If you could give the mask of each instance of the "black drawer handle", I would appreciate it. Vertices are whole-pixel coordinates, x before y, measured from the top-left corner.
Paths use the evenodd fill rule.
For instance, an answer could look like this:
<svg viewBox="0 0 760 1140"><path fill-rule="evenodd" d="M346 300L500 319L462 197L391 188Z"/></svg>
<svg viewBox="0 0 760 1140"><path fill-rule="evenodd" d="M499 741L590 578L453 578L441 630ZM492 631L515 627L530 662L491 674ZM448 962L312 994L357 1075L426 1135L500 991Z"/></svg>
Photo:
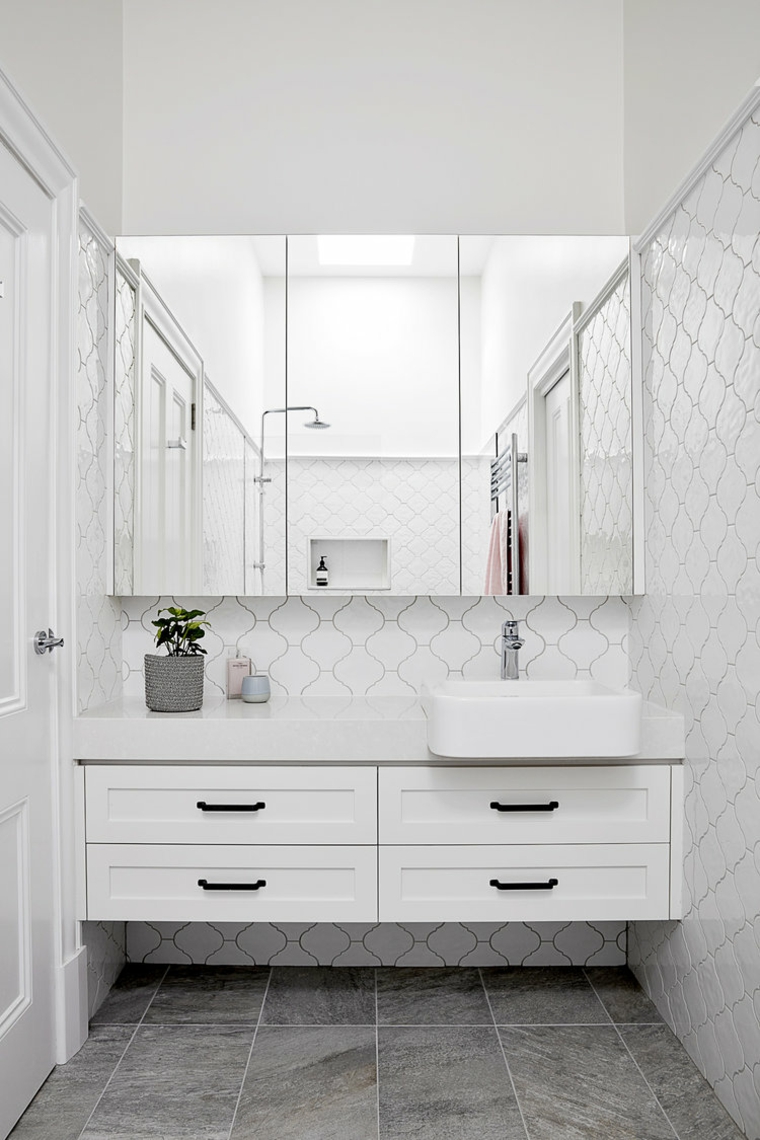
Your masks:
<svg viewBox="0 0 760 1140"><path fill-rule="evenodd" d="M511 882L503 883L496 879L490 880L489 884L499 890L551 890L558 885L559 880L555 878L551 878L546 882Z"/></svg>
<svg viewBox="0 0 760 1140"><path fill-rule="evenodd" d="M254 883L211 883L206 879L199 879L198 884L203 890L210 891L256 891L268 885L265 880L261 879Z"/></svg>
<svg viewBox="0 0 760 1140"><path fill-rule="evenodd" d="M502 804L497 801L490 802L490 808L499 812L550 812L559 808L559 801L553 800L546 804Z"/></svg>
<svg viewBox="0 0 760 1140"><path fill-rule="evenodd" d="M196 807L204 812L254 812L265 809L266 805L262 800L254 804L209 804L205 801L198 801Z"/></svg>

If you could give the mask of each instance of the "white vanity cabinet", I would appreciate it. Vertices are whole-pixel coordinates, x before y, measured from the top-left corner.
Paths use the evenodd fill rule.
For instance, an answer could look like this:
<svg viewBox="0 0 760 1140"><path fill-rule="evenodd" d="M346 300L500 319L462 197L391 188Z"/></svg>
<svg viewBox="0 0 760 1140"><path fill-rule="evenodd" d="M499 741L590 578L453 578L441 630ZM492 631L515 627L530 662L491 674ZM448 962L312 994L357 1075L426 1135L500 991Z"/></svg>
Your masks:
<svg viewBox="0 0 760 1140"><path fill-rule="evenodd" d="M85 768L85 805L87 917L95 920L278 921L371 921L377 918L377 773L375 768L319 766L193 766L92 765Z"/></svg>
<svg viewBox="0 0 760 1140"><path fill-rule="evenodd" d="M681 768L668 765L523 766L519 767L440 767L386 768L379 770L379 905L381 918L390 921L514 921L633 920L675 917L680 905L681 850L679 822L682 810Z"/></svg>
<svg viewBox="0 0 760 1140"><path fill-rule="evenodd" d="M678 764L594 764L477 766L310 764L256 765L150 765L89 764L84 768L86 861L86 918L97 920L238 921L542 921L662 919L680 917L682 770Z"/></svg>

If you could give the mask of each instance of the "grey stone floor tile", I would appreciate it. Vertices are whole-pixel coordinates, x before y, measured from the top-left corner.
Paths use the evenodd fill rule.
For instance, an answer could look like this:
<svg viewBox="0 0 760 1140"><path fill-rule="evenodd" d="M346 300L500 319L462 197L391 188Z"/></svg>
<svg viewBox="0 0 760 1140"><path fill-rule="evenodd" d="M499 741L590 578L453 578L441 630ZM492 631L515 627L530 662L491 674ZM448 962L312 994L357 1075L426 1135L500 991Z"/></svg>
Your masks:
<svg viewBox="0 0 760 1140"><path fill-rule="evenodd" d="M127 964L124 968L99 1009L93 1017L91 1024L135 1024L139 1023L156 992L167 969L166 965Z"/></svg>
<svg viewBox="0 0 760 1140"><path fill-rule="evenodd" d="M609 1024L609 1017L580 968L566 967L541 968L517 967L513 968L488 968L481 971L496 1023L500 1025L523 1024L540 1025L585 1024Z"/></svg>
<svg viewBox="0 0 760 1140"><path fill-rule="evenodd" d="M242 966L171 966L146 1015L146 1024L235 1024L256 1025L265 993L270 971L268 967Z"/></svg>
<svg viewBox="0 0 760 1140"><path fill-rule="evenodd" d="M379 1049L380 1133L381 1140L519 1140L525 1140L525 1132L517 1103L513 1095L496 1033L492 1027L415 1026L411 1027L380 1027L378 1031Z"/></svg>
<svg viewBox="0 0 760 1140"><path fill-rule="evenodd" d="M663 1107L681 1140L743 1140L743 1134L734 1123L677 1039L665 1024L623 1026L620 1031L627 1045Z"/></svg>
<svg viewBox="0 0 760 1140"><path fill-rule="evenodd" d="M244 1075L254 1030L231 1026L189 1026L143 1025L137 1032L83 1135L83 1140L227 1140Z"/></svg>
<svg viewBox="0 0 760 1140"><path fill-rule="evenodd" d="M377 969L377 996L378 1024L393 1025L493 1025L492 1018L478 969L461 968L401 968L391 967Z"/></svg>
<svg viewBox="0 0 760 1140"><path fill-rule="evenodd" d="M106 1025L93 1027L83 1047L68 1063L55 1068L11 1133L12 1140L77 1140L133 1034L134 1026Z"/></svg>
<svg viewBox="0 0 760 1140"><path fill-rule="evenodd" d="M279 1025L308 1025L312 1024L333 1025L374 1025L376 1020L375 1003L375 968L287 967L274 967L262 1016L262 1024Z"/></svg>
<svg viewBox="0 0 760 1140"><path fill-rule="evenodd" d="M612 1025L565 1025L561 1026L512 1026L499 1029L517 1095L531 1140L675 1140L673 1130Z"/></svg>
<svg viewBox="0 0 760 1140"><path fill-rule="evenodd" d="M375 1029L371 1026L274 1026L259 1028L232 1133L233 1140L377 1140L377 1090Z"/></svg>
<svg viewBox="0 0 760 1140"><path fill-rule="evenodd" d="M629 1023L662 1023L662 1018L654 1005L646 995L630 970L626 967L586 967L584 972L613 1021L618 1024Z"/></svg>

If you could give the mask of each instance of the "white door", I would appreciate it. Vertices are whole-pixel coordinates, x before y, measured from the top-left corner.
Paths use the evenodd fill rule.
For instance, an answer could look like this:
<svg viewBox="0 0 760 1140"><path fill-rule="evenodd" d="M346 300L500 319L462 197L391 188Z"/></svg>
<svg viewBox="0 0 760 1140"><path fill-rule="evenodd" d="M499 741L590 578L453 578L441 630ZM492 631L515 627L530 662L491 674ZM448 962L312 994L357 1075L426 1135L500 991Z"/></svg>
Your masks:
<svg viewBox="0 0 760 1140"><path fill-rule="evenodd" d="M572 543L572 511L573 507L571 457L570 374L568 370L545 395L546 469L547 593L552 594L571 593L573 588Z"/></svg>
<svg viewBox="0 0 760 1140"><path fill-rule="evenodd" d="M141 366L138 401L141 409L139 510L137 524L137 579L134 592L145 594L179 594L197 592L199 587L197 443L193 420L193 407L199 401L198 378L202 366L194 352L186 351L171 322L163 318L160 326L149 317L149 308L160 311L161 301L143 279L144 308L141 329Z"/></svg>
<svg viewBox="0 0 760 1140"><path fill-rule="evenodd" d="M33 648L34 631L47 627L52 615L52 474L51 385L54 205L27 171L0 142L0 474L0 1137L5 1137L54 1064L53 972L54 968L52 766L56 654L36 655Z"/></svg>

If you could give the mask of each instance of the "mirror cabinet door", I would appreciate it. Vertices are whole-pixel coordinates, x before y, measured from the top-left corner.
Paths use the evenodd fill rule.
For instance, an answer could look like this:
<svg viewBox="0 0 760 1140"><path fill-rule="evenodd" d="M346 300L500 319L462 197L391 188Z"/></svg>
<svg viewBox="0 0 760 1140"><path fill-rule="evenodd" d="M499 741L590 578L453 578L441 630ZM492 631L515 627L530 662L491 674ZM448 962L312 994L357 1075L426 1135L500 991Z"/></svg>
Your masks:
<svg viewBox="0 0 760 1140"><path fill-rule="evenodd" d="M288 590L295 595L325 592L448 595L460 593L459 478L458 272L457 237L344 236L288 238L287 428L288 432Z"/></svg>
<svg viewBox="0 0 760 1140"><path fill-rule="evenodd" d="M281 417L265 417L266 411L285 404L285 337L286 237L123 237L117 240L115 329L114 584L118 594L283 595L286 590L285 553L285 428Z"/></svg>
<svg viewBox="0 0 760 1140"><path fill-rule="evenodd" d="M462 505L462 594L629 594L633 592L633 456L629 243L626 237L460 237Z"/></svg>
<svg viewBox="0 0 760 1140"><path fill-rule="evenodd" d="M389 593L394 595L629 594L642 587L633 578L633 493L640 440L634 441L628 239L619 237L355 236L134 237L117 239L114 344L114 589L117 594L250 595Z"/></svg>

